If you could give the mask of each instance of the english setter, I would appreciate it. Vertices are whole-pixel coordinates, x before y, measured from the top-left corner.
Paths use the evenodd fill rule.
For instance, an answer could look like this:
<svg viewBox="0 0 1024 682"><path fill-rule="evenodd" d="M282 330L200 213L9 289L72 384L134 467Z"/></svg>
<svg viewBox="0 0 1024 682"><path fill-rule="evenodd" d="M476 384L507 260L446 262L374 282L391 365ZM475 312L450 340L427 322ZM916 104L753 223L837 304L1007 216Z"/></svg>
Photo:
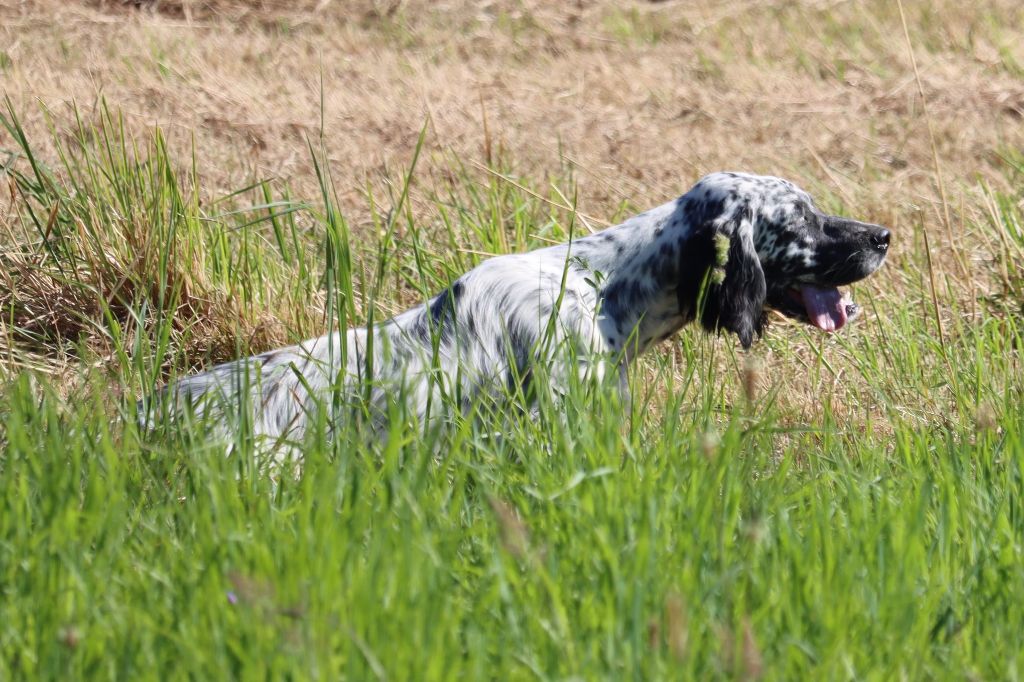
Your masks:
<svg viewBox="0 0 1024 682"><path fill-rule="evenodd" d="M624 377L627 364L654 344L668 339L689 321L698 320L705 329L734 332L745 350L764 332L768 308L828 332L840 330L860 309L836 288L865 278L884 264L891 232L879 226L821 213L808 194L784 179L723 171L706 176L683 196L603 231L556 246L485 260L430 300L371 328L354 328L226 364L173 383L164 390L176 412L185 404L226 426L227 405L249 404L253 432L275 438L300 438L315 411L335 399L368 399L371 409L385 415L391 402L401 401L422 419L445 391L467 407L476 399L528 383L538 363L546 363L548 382L558 384L573 372L602 374L612 367Z"/></svg>

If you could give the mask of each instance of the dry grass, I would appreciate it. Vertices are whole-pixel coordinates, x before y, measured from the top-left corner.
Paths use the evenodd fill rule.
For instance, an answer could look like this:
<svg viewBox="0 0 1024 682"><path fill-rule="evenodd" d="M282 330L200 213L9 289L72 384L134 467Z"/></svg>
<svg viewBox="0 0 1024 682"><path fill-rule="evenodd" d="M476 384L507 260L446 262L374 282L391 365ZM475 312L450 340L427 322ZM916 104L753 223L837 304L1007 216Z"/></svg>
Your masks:
<svg viewBox="0 0 1024 682"><path fill-rule="evenodd" d="M343 208L357 233L370 227L365 190L393 179L409 160L422 126L428 125L427 147L418 175L450 180L451 158L486 164L499 154L534 185L573 175L581 212L609 220L675 196L703 172L727 167L789 176L823 197L826 206L894 227L897 236L893 264L873 285L880 302L905 294L904 281L916 277L899 259L920 245L923 226L944 295L972 303L989 288L990 267L971 268L991 260L993 250L968 226L989 218L976 181L1004 189L1012 176L1000 154L1024 147L1024 10L1015 0L996 0L969 7L951 0L905 3L951 213L945 225L926 123L896 5L886 1L554 3L500 0L482 3L403 1L158 0L73 2L26 0L0 7L3 89L45 157L49 115L59 134L72 135L75 105L88 124L100 120L103 102L124 113L129 131L142 134L159 124L185 166L194 139L206 194L215 195L266 177L286 178L296 197L315 197L318 191L306 141L323 133ZM845 381L842 369L812 381L798 367L793 376L767 378L798 396L816 395ZM430 224L432 205L414 191L412 210ZM797 360L813 366L819 349L792 349ZM270 310L258 318L294 320L286 310ZM0 150L13 146L0 130Z"/></svg>
<svg viewBox="0 0 1024 682"><path fill-rule="evenodd" d="M44 126L34 102L41 101L64 126L72 103L94 113L100 97L126 113L133 129L162 125L181 142L195 135L209 181L233 189L254 176L281 175L309 189L313 180L303 138L320 130L322 94L324 131L352 213L365 208L359 193L368 178L406 161L420 128L429 120L431 147L453 149L461 158L484 159L487 144L510 150L521 172L543 176L569 164L579 167L582 209L591 214L610 215L622 200L640 207L676 194L701 172L725 167L785 174L835 194L845 205L902 228L922 209L931 222L936 199L929 145L896 8L887 2L632 3L592 2L338 2L105 0L83 3L30 0L3 8L4 88L33 131ZM1019 2L999 0L968 7L949 1L908 3L909 18L944 169L955 195L1001 164L995 151L1024 142L1022 13Z"/></svg>
<svg viewBox="0 0 1024 682"><path fill-rule="evenodd" d="M16 330L15 338L0 347L18 347L20 358L26 353L50 357L49 369L79 360L78 345L83 344L97 356L92 360L100 365L117 363L113 342L104 330L112 323L132 334L137 333L129 301L144 300L155 302L161 298L157 283L150 275L161 266L152 259L156 251L152 244L139 243L118 245L106 243L88 250L94 261L75 273L61 272L40 255L30 255L17 249L0 250L0 310L4 310L3 331ZM280 321L266 311L246 309L238 293L211 285L185 253L181 259L168 265L165 289L179 292L172 310L162 311L174 320L174 338L187 362L225 362L252 348L261 350L282 345L287 338ZM148 291L134 291L140 281L153 284ZM69 389L76 384L72 376L58 383ZM22 369L33 364L23 362L7 369Z"/></svg>

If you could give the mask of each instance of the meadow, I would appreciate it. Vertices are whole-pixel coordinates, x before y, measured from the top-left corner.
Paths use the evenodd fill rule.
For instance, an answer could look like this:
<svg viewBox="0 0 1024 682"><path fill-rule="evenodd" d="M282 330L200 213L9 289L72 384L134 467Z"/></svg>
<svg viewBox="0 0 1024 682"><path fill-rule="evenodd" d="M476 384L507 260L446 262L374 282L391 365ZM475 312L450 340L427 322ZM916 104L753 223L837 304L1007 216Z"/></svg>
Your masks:
<svg viewBox="0 0 1024 682"><path fill-rule="evenodd" d="M0 679L1020 679L1024 665L1024 11L1016 1L658 2L150 0L18 0L0 5L0 623ZM704 173L724 168L781 175L810 190L824 210L886 225L893 230L893 250L883 271L852 288L864 313L834 336L778 318L751 352L690 326L632 368L628 402L606 385L581 382L535 410L484 410L425 433L396 407L382 441L358 420L308 435L296 470L279 467L241 428L229 444L210 437L199 423L142 431L135 422L135 403L182 373L403 311L492 254L527 250L600 228L679 195Z"/></svg>

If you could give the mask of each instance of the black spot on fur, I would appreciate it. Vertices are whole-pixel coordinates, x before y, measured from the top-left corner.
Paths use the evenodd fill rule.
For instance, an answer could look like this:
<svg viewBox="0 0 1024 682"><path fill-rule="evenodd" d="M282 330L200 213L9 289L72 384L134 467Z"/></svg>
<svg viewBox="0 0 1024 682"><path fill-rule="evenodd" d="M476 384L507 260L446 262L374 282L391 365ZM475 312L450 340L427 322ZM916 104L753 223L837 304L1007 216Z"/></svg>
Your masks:
<svg viewBox="0 0 1024 682"><path fill-rule="evenodd" d="M628 300L627 305L632 307L638 305L644 297L647 289L638 281L634 281L629 284L628 291Z"/></svg>
<svg viewBox="0 0 1024 682"><path fill-rule="evenodd" d="M280 353L276 351L270 351L257 356L256 359L260 362L261 366L266 366L275 363L280 355Z"/></svg>
<svg viewBox="0 0 1024 682"><path fill-rule="evenodd" d="M663 245L663 247L656 256L652 257L649 268L656 285L659 289L669 287L673 285L677 278L678 266L678 261L675 255L675 250L669 245Z"/></svg>
<svg viewBox="0 0 1024 682"><path fill-rule="evenodd" d="M680 315L687 321L694 319L699 311L699 307L706 302L706 296L701 300L702 291L710 284L710 274L715 255L712 229L702 229L688 239L681 253L678 266L678 274L677 293Z"/></svg>
<svg viewBox="0 0 1024 682"><path fill-rule="evenodd" d="M279 381L270 381L264 392L263 399L265 403L271 402L284 384Z"/></svg>
<svg viewBox="0 0 1024 682"><path fill-rule="evenodd" d="M531 366L534 349L537 340L534 335L523 325L514 320L508 320L506 332L499 342L500 353L509 361L509 365L506 380L509 390L514 391L519 387L525 394L529 388L531 377Z"/></svg>
<svg viewBox="0 0 1024 682"><path fill-rule="evenodd" d="M725 202L719 198L711 198L706 196L694 201L688 201L686 205L686 212L691 224L699 229L724 216Z"/></svg>
<svg viewBox="0 0 1024 682"><path fill-rule="evenodd" d="M425 343L431 343L436 333L442 344L450 342L454 335L457 302L462 295L464 288L462 282L457 280L447 289L442 290L429 305L426 311L421 311L412 325L412 333Z"/></svg>

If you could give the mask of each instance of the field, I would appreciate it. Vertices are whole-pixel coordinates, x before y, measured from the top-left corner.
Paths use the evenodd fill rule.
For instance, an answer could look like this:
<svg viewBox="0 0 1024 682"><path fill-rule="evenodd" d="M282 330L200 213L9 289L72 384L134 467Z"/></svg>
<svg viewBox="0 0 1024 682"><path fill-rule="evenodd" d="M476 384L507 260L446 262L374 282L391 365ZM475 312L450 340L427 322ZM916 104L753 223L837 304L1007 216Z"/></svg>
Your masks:
<svg viewBox="0 0 1024 682"><path fill-rule="evenodd" d="M888 0L639 1L441 0L8 0L0 2L0 531L0 679L1020 679L1024 673L1024 9L1018 1ZM781 175L809 190L825 210L889 226L895 242L885 269L852 289L864 316L835 336L778 319L752 351L689 327L631 369L629 403L606 386L581 383L535 412L479 413L423 434L396 408L385 443L356 420L329 436L325 427L310 435L296 471L275 465L242 429L229 447L194 425L143 432L134 424L135 401L182 373L402 311L490 255L530 249L610 224L681 194L702 174L723 168Z"/></svg>

